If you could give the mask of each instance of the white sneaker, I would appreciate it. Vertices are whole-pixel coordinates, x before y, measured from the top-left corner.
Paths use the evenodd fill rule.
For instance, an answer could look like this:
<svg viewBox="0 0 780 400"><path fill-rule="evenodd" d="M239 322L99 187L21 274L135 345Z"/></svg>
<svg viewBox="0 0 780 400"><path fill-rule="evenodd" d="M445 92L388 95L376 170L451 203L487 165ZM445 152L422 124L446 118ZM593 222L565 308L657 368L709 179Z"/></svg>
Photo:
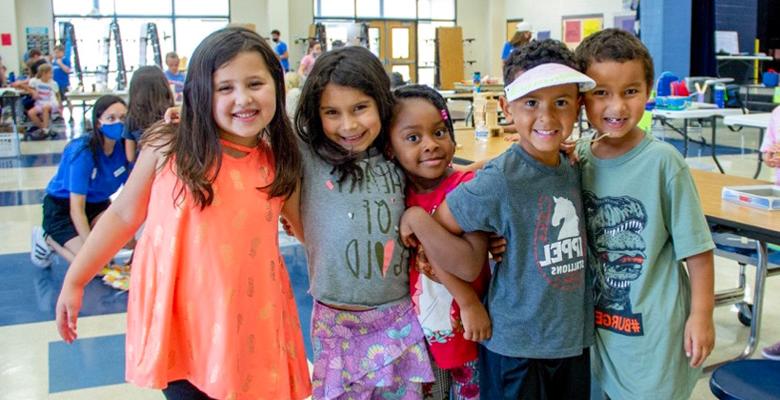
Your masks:
<svg viewBox="0 0 780 400"><path fill-rule="evenodd" d="M31 246L30 259L33 264L41 268L47 268L51 266L53 250L46 242L45 237L45 233L41 227L36 226L32 228L31 241Z"/></svg>

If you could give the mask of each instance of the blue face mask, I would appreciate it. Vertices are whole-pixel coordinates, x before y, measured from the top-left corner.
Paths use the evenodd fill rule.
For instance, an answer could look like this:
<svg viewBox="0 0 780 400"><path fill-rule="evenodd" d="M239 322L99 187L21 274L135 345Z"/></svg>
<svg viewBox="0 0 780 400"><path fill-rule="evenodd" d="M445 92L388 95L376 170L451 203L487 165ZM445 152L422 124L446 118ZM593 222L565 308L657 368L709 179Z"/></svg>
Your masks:
<svg viewBox="0 0 780 400"><path fill-rule="evenodd" d="M104 135L109 139L117 141L121 139L122 133L124 129L124 124L121 122L110 124L103 124L100 128Z"/></svg>

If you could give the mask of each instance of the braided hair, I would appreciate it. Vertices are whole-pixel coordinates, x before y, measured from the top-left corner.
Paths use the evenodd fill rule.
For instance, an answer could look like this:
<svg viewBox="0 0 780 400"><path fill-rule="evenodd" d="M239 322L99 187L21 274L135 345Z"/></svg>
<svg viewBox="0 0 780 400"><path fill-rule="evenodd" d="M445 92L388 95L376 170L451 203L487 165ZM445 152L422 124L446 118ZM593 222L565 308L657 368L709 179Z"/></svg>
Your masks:
<svg viewBox="0 0 780 400"><path fill-rule="evenodd" d="M578 69L573 52L560 41L552 39L547 39L540 41L532 41L514 50L506 62L503 71L505 85L508 85L514 81L519 72L526 71L543 64L552 63L562 64L573 69Z"/></svg>
<svg viewBox="0 0 780 400"><path fill-rule="evenodd" d="M447 106L447 102L441 94L427 85L414 84L412 85L407 85L396 88L393 92L396 101L413 98L426 100L432 104L440 113L451 138L455 143L455 138L453 121Z"/></svg>

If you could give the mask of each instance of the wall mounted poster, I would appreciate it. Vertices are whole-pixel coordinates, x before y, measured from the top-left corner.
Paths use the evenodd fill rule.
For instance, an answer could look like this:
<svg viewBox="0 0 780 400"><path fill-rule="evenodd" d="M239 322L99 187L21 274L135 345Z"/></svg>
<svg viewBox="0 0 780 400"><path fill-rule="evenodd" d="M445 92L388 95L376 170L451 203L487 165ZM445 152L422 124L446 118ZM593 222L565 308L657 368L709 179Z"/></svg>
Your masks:
<svg viewBox="0 0 780 400"><path fill-rule="evenodd" d="M565 44L571 48L575 47L586 37L603 29L603 14L593 14L589 15L563 16L562 19L562 37Z"/></svg>
<svg viewBox="0 0 780 400"><path fill-rule="evenodd" d="M581 20L564 20L563 25L564 23L564 43L579 43L582 39L581 34L582 30L581 25Z"/></svg>
<svg viewBox="0 0 780 400"><path fill-rule="evenodd" d="M50 54L49 43L49 38L48 27L26 27L25 32L26 39L27 43L27 51L33 48L37 48L43 52L43 54Z"/></svg>

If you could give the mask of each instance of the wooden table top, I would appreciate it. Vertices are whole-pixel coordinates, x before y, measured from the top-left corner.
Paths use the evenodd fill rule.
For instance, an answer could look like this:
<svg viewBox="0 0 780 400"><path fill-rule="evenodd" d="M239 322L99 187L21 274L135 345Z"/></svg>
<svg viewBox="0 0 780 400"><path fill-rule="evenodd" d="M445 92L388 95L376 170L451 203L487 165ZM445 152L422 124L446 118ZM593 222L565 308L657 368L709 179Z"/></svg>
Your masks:
<svg viewBox="0 0 780 400"><path fill-rule="evenodd" d="M503 135L500 137L489 137L488 143L480 143L475 140L473 127L466 129L458 129L455 131L457 146L455 157L465 160L472 161L477 161L494 158L504 152L512 143L503 140Z"/></svg>
<svg viewBox="0 0 780 400"><path fill-rule="evenodd" d="M766 211L725 201L720 197L723 186L754 185L767 184L769 182L705 171L691 169L692 175L701 198L703 211L709 222L725 226L737 230L739 234L752 238L780 244L780 211ZM488 143L478 143L474 138L473 129L456 130L456 138L458 145L455 156L461 159L471 161L478 161L496 157L505 151L511 144L500 137L489 137Z"/></svg>
<svg viewBox="0 0 780 400"><path fill-rule="evenodd" d="M724 225L739 230L741 235L774 243L780 243L780 211L767 211L722 200L721 195L723 186L762 185L770 182L712 172L690 169L700 195L703 212L710 222Z"/></svg>

